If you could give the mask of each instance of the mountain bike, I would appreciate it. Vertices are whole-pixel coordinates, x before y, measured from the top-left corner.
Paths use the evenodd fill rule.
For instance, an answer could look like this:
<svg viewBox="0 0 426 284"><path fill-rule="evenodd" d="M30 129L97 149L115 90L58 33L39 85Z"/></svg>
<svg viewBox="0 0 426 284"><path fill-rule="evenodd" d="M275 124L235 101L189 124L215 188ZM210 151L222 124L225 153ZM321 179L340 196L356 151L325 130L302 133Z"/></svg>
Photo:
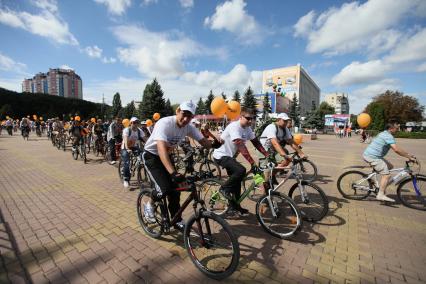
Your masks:
<svg viewBox="0 0 426 284"><path fill-rule="evenodd" d="M292 238L302 227L302 215L296 203L289 197L276 191L277 188L271 187L267 192L257 199L256 208L256 217L263 228L272 235L284 239ZM247 197L251 195L253 190L265 181L260 173L255 173L252 182L249 186L245 186L243 191L239 199L229 200L220 193L220 184L216 187L208 187L202 194L203 200L205 201L208 210L213 212L220 216L227 214L231 208L231 203L238 205ZM260 170L263 171L267 169L265 168Z"/></svg>
<svg viewBox="0 0 426 284"><path fill-rule="evenodd" d="M183 235L185 247L190 258L196 267L203 273L209 277L218 280L223 279L231 275L238 266L240 254L239 244L236 237L228 223L221 217L207 210L204 202L200 197L200 192L202 192L204 186L209 186L218 182L215 180L205 180L206 177L201 175L187 176L187 185L175 189L181 191L188 191L189 195L175 216L170 217L167 207L166 195L160 200L155 201L151 198L153 189L149 188L142 189L137 200L137 212L140 224L145 232L151 237L156 238L160 238L162 234L170 232L170 230L180 219L181 214L192 201L194 213L186 222ZM149 217L145 215L145 206L152 206L155 218Z"/></svg>
<svg viewBox="0 0 426 284"><path fill-rule="evenodd" d="M188 144L186 145L181 145L181 148L183 148L185 153L185 157L182 157L181 161L177 162L178 166L183 164L184 169L181 169L180 173L185 174L192 174L196 171L194 166L198 165L197 169L199 173L205 173L206 178L221 178L221 170L220 166L213 161L208 158L209 150L203 147L192 147Z"/></svg>
<svg viewBox="0 0 426 284"><path fill-rule="evenodd" d="M80 155L86 165L87 161L86 144L83 137L81 137L79 142L79 146L78 144L77 147L72 146L72 155L75 161L76 160L77 160Z"/></svg>
<svg viewBox="0 0 426 284"><path fill-rule="evenodd" d="M297 161L296 165L299 173L300 173L303 180L311 182L317 179L318 175L318 170L316 166L313 161L312 161L307 158L300 158L300 157L297 152L293 152L291 153L287 153L287 155L291 155L292 159ZM301 145L300 147L299 145L300 149L302 149Z"/></svg>
<svg viewBox="0 0 426 284"><path fill-rule="evenodd" d="M393 184L397 185L397 195L404 206L419 210L426 210L426 176L419 173L422 165L418 161L414 162L406 161L404 168L398 168L389 170L393 176L389 181L388 185ZM378 173L374 170L368 174L358 170L350 170L344 173L337 179L337 187L342 196L348 199L361 200L367 198L372 193L377 194L379 191L379 186ZM419 168L417 173L414 172L409 165L416 162Z"/></svg>
<svg viewBox="0 0 426 284"><path fill-rule="evenodd" d="M142 157L141 157L143 150L137 149L135 149L130 152L129 157L130 161L129 159L130 178L134 177L136 172L138 186L139 185L142 185L143 182L147 182L148 181L148 177L146 173L145 169L143 165ZM124 175L124 163L122 159L121 158L118 164L118 172L120 180L123 181Z"/></svg>

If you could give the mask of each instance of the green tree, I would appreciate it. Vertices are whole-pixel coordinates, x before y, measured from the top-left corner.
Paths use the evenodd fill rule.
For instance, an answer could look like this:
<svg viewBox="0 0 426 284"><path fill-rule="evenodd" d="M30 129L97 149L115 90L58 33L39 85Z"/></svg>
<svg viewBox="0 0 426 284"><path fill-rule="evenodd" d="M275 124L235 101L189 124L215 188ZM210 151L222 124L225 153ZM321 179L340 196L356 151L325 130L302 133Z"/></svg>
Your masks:
<svg viewBox="0 0 426 284"><path fill-rule="evenodd" d="M196 114L206 114L205 104L204 103L201 97L200 97L198 102L197 105L196 110Z"/></svg>
<svg viewBox="0 0 426 284"><path fill-rule="evenodd" d="M122 108L121 97L120 99L120 95L118 92L114 95L113 100L111 112L111 115L114 117L118 116Z"/></svg>
<svg viewBox="0 0 426 284"><path fill-rule="evenodd" d="M135 109L134 101L132 101L124 107L121 112L121 116L124 118L130 118L134 116L137 116L136 107Z"/></svg>
<svg viewBox="0 0 426 284"><path fill-rule="evenodd" d="M264 95L263 104L263 108L262 119L264 119L264 120L268 118L270 113L272 112L268 94L266 94Z"/></svg>
<svg viewBox="0 0 426 284"><path fill-rule="evenodd" d="M222 91L221 95L224 100L228 99L227 98L226 94L223 92Z"/></svg>
<svg viewBox="0 0 426 284"><path fill-rule="evenodd" d="M289 116L294 122L295 127L300 125L300 109L299 105L298 100L295 93L294 92L293 99L290 105Z"/></svg>
<svg viewBox="0 0 426 284"><path fill-rule="evenodd" d="M233 100L239 102L241 102L241 98L240 94L238 90L237 89L234 93L232 101Z"/></svg>
<svg viewBox="0 0 426 284"><path fill-rule="evenodd" d="M257 103L256 99L250 86L249 86L245 92L244 91L243 100L242 106L248 108L252 109L255 113L256 115L257 113L257 108L256 110Z"/></svg>
<svg viewBox="0 0 426 284"><path fill-rule="evenodd" d="M151 84L147 84L142 97L142 101L139 106L139 113L141 117L147 118L151 118L154 113L158 112L162 117L167 116L165 106L165 99L163 98L164 94L159 83L158 83L157 79L154 79Z"/></svg>
<svg viewBox="0 0 426 284"><path fill-rule="evenodd" d="M205 102L205 106L206 114L211 114L211 109L210 107L211 103L215 97L211 89L210 92Z"/></svg>
<svg viewBox="0 0 426 284"><path fill-rule="evenodd" d="M9 117L14 118L14 114L12 106L9 104L4 104L0 109L0 119L2 119L2 120L6 118L6 116L11 116Z"/></svg>
<svg viewBox="0 0 426 284"><path fill-rule="evenodd" d="M174 115L175 111L173 109L171 104L170 99L167 99L165 105L165 115L168 116Z"/></svg>
<svg viewBox="0 0 426 284"><path fill-rule="evenodd" d="M171 106L173 111L173 115L175 113L177 108L178 108L180 104L172 104Z"/></svg>
<svg viewBox="0 0 426 284"><path fill-rule="evenodd" d="M335 108L326 102L322 102L319 107L318 111L323 120L324 118L324 116L328 114L334 114L335 112Z"/></svg>
<svg viewBox="0 0 426 284"><path fill-rule="evenodd" d="M377 102L381 104L384 109L385 120L391 119L395 120L403 124L407 122L414 121L421 121L423 118L424 106L420 105L417 99L413 97L405 95L401 92L397 91L392 91L388 90L384 93L380 94L373 98L373 103Z"/></svg>
<svg viewBox="0 0 426 284"><path fill-rule="evenodd" d="M377 102L372 102L367 106L366 111L370 116L371 118L371 122L367 129L375 130L379 130L380 131L384 130L386 118L385 111L385 109L381 103Z"/></svg>

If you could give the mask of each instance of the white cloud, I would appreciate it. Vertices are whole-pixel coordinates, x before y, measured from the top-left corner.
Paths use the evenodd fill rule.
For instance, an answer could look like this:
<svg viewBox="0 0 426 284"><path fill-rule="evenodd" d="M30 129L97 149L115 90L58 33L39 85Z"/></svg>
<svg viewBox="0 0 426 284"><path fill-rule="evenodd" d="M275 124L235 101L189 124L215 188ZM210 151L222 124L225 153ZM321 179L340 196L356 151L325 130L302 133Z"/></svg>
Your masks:
<svg viewBox="0 0 426 284"><path fill-rule="evenodd" d="M234 34L235 34L240 41L245 44L256 44L261 42L264 37L266 31L260 26L252 15L249 15L245 9L246 3L242 0L230 0L232 1L227 1L222 4L217 6L214 14L210 17L205 18L204 24L214 30L225 30Z"/></svg>
<svg viewBox="0 0 426 284"><path fill-rule="evenodd" d="M187 8L188 9L193 7L194 5L194 0L179 0L180 4L183 8Z"/></svg>
<svg viewBox="0 0 426 284"><path fill-rule="evenodd" d="M27 73L24 71L28 68L27 67L24 63L16 62L11 58L4 55L0 52L0 70L9 72L13 72L22 74Z"/></svg>
<svg viewBox="0 0 426 284"><path fill-rule="evenodd" d="M211 89L216 96L223 92L231 97L236 89L243 93L249 85L256 93L261 91L262 72L258 71L248 71L245 65L238 64L226 74L209 71L195 72L188 72L178 78L172 79L161 79L159 82L164 92L165 98L169 98L172 103L178 103L187 100L197 101L201 97L206 97ZM129 78L121 77L116 80L97 82L86 82L83 87L85 99L93 101L100 102L102 98L102 94L105 94L106 102L110 104L114 93L119 91L123 104L126 104L133 100L140 101L146 85L152 81L152 79L142 78Z"/></svg>
<svg viewBox="0 0 426 284"><path fill-rule="evenodd" d="M142 27L132 26L119 26L112 29L113 33L122 44L127 45L127 47L121 47L117 49L117 56L120 61L128 65L136 67L139 73L152 77L175 77L185 73L185 59L202 55L223 57L223 50L219 49L214 50L206 47L178 32L152 32Z"/></svg>
<svg viewBox="0 0 426 284"><path fill-rule="evenodd" d="M406 40L402 42L391 52L389 56L385 58L388 62L393 63L400 63L412 61L426 59L426 28L423 28L412 36Z"/></svg>
<svg viewBox="0 0 426 284"><path fill-rule="evenodd" d="M417 69L418 72L426 72L426 62L424 62L418 66Z"/></svg>
<svg viewBox="0 0 426 284"><path fill-rule="evenodd" d="M339 8L333 7L319 15L316 19L313 10L299 20L294 27L296 36L304 37L308 39L307 52L314 53L341 54L366 49L373 42L374 45L383 47L388 50L396 45L397 33L388 31L398 25L399 21L407 15L412 13L421 4L421 0L405 1L371 0L361 4L359 2L345 3ZM384 33L391 34L391 39L379 34Z"/></svg>
<svg viewBox="0 0 426 284"><path fill-rule="evenodd" d="M102 62L107 64L110 63L114 63L116 62L116 58L112 57L106 58L108 57L103 57L102 60Z"/></svg>
<svg viewBox="0 0 426 284"><path fill-rule="evenodd" d="M73 70L75 69L65 64L62 65L58 68L63 69Z"/></svg>
<svg viewBox="0 0 426 284"><path fill-rule="evenodd" d="M106 5L107 9L108 9L109 13L116 15L123 15L121 14L125 13L126 9L131 6L131 0L93 0L98 3Z"/></svg>
<svg viewBox="0 0 426 284"><path fill-rule="evenodd" d="M386 72L389 70L390 66L386 64L381 60L374 60L363 63L357 61L353 62L345 67L336 75L332 78L331 83L338 86L345 86L353 84L359 84L371 82L380 79L384 77Z"/></svg>
<svg viewBox="0 0 426 284"><path fill-rule="evenodd" d="M94 58L101 58L102 54L102 49L95 45L93 47L89 46L84 49L88 56Z"/></svg>
<svg viewBox="0 0 426 284"><path fill-rule="evenodd" d="M158 3L158 0L143 0L142 3L142 5L147 6L149 5Z"/></svg>
<svg viewBox="0 0 426 284"><path fill-rule="evenodd" d="M0 76L0 87L10 90L18 92L22 92L22 85L23 79L22 77L18 78L1 78Z"/></svg>
<svg viewBox="0 0 426 284"><path fill-rule="evenodd" d="M68 24L59 17L57 5L55 1L38 0L33 4L41 9L41 14L33 14L26 12L13 11L7 8L0 8L0 23L16 28L20 28L32 33L52 40L57 43L62 44L78 45L78 41L68 29Z"/></svg>

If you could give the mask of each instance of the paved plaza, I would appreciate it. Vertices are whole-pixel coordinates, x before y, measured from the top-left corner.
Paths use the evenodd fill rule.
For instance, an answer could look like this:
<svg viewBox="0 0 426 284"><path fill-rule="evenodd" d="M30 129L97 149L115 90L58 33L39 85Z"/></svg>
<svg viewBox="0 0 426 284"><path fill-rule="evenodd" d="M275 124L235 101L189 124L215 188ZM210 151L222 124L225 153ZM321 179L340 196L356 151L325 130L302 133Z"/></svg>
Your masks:
<svg viewBox="0 0 426 284"><path fill-rule="evenodd" d="M118 178L117 169L90 154L88 164L72 160L70 148L65 152L54 149L46 137L36 138L33 134L27 142L19 136L8 137L3 133L0 140L0 283L215 283L198 271L187 256L180 233L172 233L157 241L145 235L139 224L136 212L136 201L139 189L135 186L125 191ZM333 136L319 136L318 140L304 142L304 150L319 168L320 180L316 182L329 196L330 211L327 217L317 224L304 223L302 231L292 240L280 240L268 234L258 225L254 212L254 203L248 200L242 205L251 211L249 216L227 219L239 240L241 252L240 264L237 271L224 283L426 283L426 212L413 210L398 203L392 206L383 205L372 198L362 201L344 200L336 189L336 180L346 166L363 164L361 154L366 145L359 143L358 138L340 139ZM397 139L398 144L417 156L426 165L426 140ZM404 160L391 153L390 160L396 166L402 166ZM390 197L396 197L394 187L390 187Z"/></svg>

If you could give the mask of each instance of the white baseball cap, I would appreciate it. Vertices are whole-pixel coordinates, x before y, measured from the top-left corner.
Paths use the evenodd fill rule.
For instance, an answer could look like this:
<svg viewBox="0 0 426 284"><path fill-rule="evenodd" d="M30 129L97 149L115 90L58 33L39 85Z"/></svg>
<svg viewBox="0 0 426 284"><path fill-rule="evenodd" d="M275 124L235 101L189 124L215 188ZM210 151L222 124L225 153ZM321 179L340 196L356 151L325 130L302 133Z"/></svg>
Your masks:
<svg viewBox="0 0 426 284"><path fill-rule="evenodd" d="M179 107L180 109L180 110L184 111L188 111L192 113L193 114L195 114L196 108L195 104L191 101L185 101L187 102L182 102Z"/></svg>
<svg viewBox="0 0 426 284"><path fill-rule="evenodd" d="M132 117L130 120L130 122L138 121L140 120L136 117Z"/></svg>
<svg viewBox="0 0 426 284"><path fill-rule="evenodd" d="M277 115L277 119L290 120L289 116L285 113L281 113Z"/></svg>

